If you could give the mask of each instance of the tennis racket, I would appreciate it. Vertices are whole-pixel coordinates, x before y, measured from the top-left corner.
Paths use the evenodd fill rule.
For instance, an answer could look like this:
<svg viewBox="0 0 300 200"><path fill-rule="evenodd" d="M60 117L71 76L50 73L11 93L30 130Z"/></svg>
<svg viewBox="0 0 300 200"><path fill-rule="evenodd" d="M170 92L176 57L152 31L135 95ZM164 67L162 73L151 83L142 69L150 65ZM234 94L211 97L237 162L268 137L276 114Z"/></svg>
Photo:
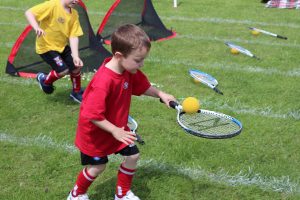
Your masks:
<svg viewBox="0 0 300 200"><path fill-rule="evenodd" d="M255 58L259 60L261 59L259 58L253 54L253 53L246 49L240 46L234 44L230 42L225 42L225 44L229 47L233 49L235 49L241 53L250 57Z"/></svg>
<svg viewBox="0 0 300 200"><path fill-rule="evenodd" d="M190 69L189 72L190 76L194 78L196 80L204 84L212 89L217 93L223 95L223 93L217 88L218 82L214 77L210 75L199 70Z"/></svg>
<svg viewBox="0 0 300 200"><path fill-rule="evenodd" d="M137 140L138 143L144 145L145 143L144 141L139 134L138 135L136 131L138 127L138 124L137 123L129 114L128 118L128 122L127 124L131 131L132 132L136 134Z"/></svg>
<svg viewBox="0 0 300 200"><path fill-rule="evenodd" d="M282 39L288 40L287 39L287 37L283 36L273 33L260 29L252 27L249 27L250 30L258 31L258 32L268 35Z"/></svg>
<svg viewBox="0 0 300 200"><path fill-rule="evenodd" d="M212 139L223 139L230 138L236 136L240 134L242 130L242 123L236 119L228 115L207 110L198 110L198 112L194 114L188 114L182 111L182 106L175 102L170 100L169 106L177 110L177 123L188 133L200 137Z"/></svg>

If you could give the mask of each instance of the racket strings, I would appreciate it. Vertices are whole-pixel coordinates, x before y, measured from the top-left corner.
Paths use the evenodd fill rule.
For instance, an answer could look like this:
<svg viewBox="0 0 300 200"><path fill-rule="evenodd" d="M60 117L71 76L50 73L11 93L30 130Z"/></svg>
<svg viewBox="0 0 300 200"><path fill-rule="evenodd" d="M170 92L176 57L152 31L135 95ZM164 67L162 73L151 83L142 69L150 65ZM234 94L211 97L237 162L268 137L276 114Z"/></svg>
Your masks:
<svg viewBox="0 0 300 200"><path fill-rule="evenodd" d="M136 124L134 123L130 120L128 120L127 126L129 127L131 131L135 131L137 128Z"/></svg>
<svg viewBox="0 0 300 200"><path fill-rule="evenodd" d="M196 133L210 135L224 135L233 134L239 131L240 127L235 123L231 120L226 118L220 118L219 116L213 115L204 114L200 113L195 113L197 114L181 114L179 119L182 124L187 128Z"/></svg>
<svg viewBox="0 0 300 200"><path fill-rule="evenodd" d="M196 78L207 82L208 83L215 86L216 85L219 83L213 78L207 75L206 76L202 74L198 74L194 73L192 75Z"/></svg>

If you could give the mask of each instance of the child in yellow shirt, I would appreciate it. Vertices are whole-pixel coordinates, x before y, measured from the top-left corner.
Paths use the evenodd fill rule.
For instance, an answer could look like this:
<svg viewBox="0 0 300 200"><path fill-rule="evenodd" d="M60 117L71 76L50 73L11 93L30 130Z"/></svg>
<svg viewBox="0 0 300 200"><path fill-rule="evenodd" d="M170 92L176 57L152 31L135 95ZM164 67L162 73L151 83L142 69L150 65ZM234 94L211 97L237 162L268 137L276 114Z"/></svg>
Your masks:
<svg viewBox="0 0 300 200"><path fill-rule="evenodd" d="M43 3L36 5L25 12L25 16L37 35L36 42L36 53L40 55L44 61L50 65L52 69L48 75L41 72L37 74L37 80L41 89L47 94L51 94L54 90L53 83L57 80L70 73L73 89L70 96L73 100L79 103L82 101L81 76L81 68L83 67L83 63L79 56L78 46L79 44L79 36L83 35L83 32L81 28L77 11L73 8L80 0L50 0Z"/></svg>

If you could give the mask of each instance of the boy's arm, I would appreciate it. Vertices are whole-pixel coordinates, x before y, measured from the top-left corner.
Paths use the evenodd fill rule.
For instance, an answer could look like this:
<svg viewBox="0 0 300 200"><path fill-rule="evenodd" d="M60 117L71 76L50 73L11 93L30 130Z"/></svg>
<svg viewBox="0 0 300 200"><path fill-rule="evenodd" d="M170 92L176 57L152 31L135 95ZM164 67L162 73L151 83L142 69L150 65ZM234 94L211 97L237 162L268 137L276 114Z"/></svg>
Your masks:
<svg viewBox="0 0 300 200"><path fill-rule="evenodd" d="M38 37L46 35L45 34L44 30L43 30L40 28L38 23L33 13L29 10L28 9L25 13L25 15L29 23L35 31L35 32Z"/></svg>
<svg viewBox="0 0 300 200"><path fill-rule="evenodd" d="M121 142L122 142L128 145L134 143L135 140L137 140L135 134L129 131L125 131L124 128L120 128L111 123L107 120L97 121L99 120L92 120L90 121L98 127L112 134L114 138Z"/></svg>
<svg viewBox="0 0 300 200"><path fill-rule="evenodd" d="M156 88L152 86L150 86L148 90L145 90L147 91L143 94L145 95L154 97L159 98L169 107L169 102L172 101L176 101L175 97L173 95L165 93L166 92L161 91Z"/></svg>
<svg viewBox="0 0 300 200"><path fill-rule="evenodd" d="M78 67L82 67L83 65L83 63L79 56L79 52L78 48L79 44L79 38L77 37L70 37L69 40L70 46L72 53L73 61L75 66Z"/></svg>

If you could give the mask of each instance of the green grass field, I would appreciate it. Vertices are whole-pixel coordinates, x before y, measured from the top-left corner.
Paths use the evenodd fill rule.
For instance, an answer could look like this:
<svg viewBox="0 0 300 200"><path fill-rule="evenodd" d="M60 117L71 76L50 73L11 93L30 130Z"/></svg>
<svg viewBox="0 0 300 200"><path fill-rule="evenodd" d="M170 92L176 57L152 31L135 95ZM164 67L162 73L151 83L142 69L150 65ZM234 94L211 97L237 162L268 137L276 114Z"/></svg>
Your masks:
<svg viewBox="0 0 300 200"><path fill-rule="evenodd" d="M139 122L139 132L147 143L140 147L141 158L132 189L141 199L182 200L200 200L292 199L300 199L300 121L300 91L299 87L300 69L299 10L275 9L266 8L257 0L247 1L241 0L213 1L179 0L179 8L173 8L173 0L152 0L155 8L166 27L174 29L178 34L176 38L161 42L154 42L143 69L153 84L157 84L159 88L176 96L179 100L189 96L197 97L201 102L202 108L232 115L241 121L244 127L240 136L225 140L212 140L194 137L181 130L176 123L176 111L167 108L157 100L149 97L133 97L131 111L131 115ZM53 95L44 95L40 90L35 80L12 77L5 73L7 58L12 46L27 23L23 14L26 9L43 1L37 0L1 0L0 5L0 61L1 65L0 76L0 200L66 199L69 191L73 186L78 173L81 169L79 153L73 145L79 106L68 99L71 86L66 78L55 83L57 89ZM112 156L106 170L93 184L89 191L90 199L113 199L117 171L121 157ZM224 96L219 95L203 85L193 83L188 74L190 68L203 70L219 80L219 89L224 92ZM95 32L114 0L85 1ZM248 49L262 59L258 60L242 55L232 55L224 42L230 41ZM287 36L289 40L281 40L265 35L253 36L247 28L252 26ZM89 84L85 79L83 86Z"/></svg>

